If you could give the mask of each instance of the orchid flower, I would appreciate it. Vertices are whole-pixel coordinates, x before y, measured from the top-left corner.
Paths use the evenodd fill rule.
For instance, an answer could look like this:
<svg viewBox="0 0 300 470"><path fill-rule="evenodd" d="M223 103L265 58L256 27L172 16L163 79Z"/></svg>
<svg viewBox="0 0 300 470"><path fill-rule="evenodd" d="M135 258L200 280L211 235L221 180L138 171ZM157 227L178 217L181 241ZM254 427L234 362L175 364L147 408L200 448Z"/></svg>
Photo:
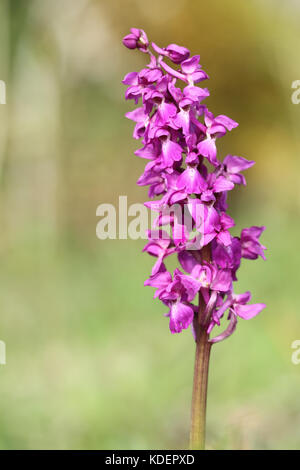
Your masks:
<svg viewBox="0 0 300 470"><path fill-rule="evenodd" d="M134 102L138 107L125 115L135 123L133 138L141 140L141 148L135 151L135 155L146 160L145 170L136 183L141 186L149 186L148 196L151 200L144 204L157 214L153 227L148 233L148 242L143 250L156 258L151 274L145 285L156 289L154 296L168 308L169 330L174 334L190 328L196 341L196 356L192 407L191 448L204 448L205 416L208 364L211 345L220 342L233 334L240 320L248 320L257 316L266 306L262 303L250 304L251 293L235 294L233 285L237 280L237 272L243 259L256 259L260 256L265 260L265 248L259 240L265 227L253 226L242 230L240 236L231 235L231 230L235 225L235 221L227 212L227 194L237 185L246 185L246 180L242 172L252 167L255 161L229 154L222 160L217 148L217 141L239 125L236 121L223 114L215 116L203 102L209 95L209 90L195 85L209 78L200 64L200 55L191 56L187 48L172 43L163 48L152 42L152 51L146 33L141 29L133 28L123 40L123 44L129 49L136 49L150 56L149 64L139 72L132 72L126 75L123 82L127 87L125 98ZM167 269L166 262L170 255L176 255L183 271L176 268L172 275ZM213 331L216 326L223 326L223 331L215 336ZM161 227L170 225L170 235ZM170 212L174 204L178 212Z"/></svg>

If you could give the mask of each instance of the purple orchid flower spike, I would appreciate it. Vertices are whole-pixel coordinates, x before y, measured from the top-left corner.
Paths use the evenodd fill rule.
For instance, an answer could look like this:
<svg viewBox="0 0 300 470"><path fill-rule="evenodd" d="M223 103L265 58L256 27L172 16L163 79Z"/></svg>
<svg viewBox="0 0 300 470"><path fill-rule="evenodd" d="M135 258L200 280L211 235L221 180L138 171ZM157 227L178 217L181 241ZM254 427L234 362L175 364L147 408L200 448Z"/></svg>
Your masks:
<svg viewBox="0 0 300 470"><path fill-rule="evenodd" d="M209 78L200 64L200 55L191 56L188 48L172 43L163 48L152 42L152 51L147 36L142 29L132 28L122 43L129 49L135 49L149 55L149 63L139 72L132 72L126 75L123 82L127 87L124 98L132 100L137 106L125 116L135 123L133 138L141 140L141 148L135 151L135 155L146 160L145 170L138 180L137 185L148 186L149 200L144 205L156 213L152 229L148 231L148 242L144 248L145 252L156 258L151 274L145 285L156 288L154 297L160 300L168 309L169 326L171 333L179 333L190 327L196 342L196 359L192 408L191 448L200 448L204 446L206 389L202 390L199 398L199 382L207 386L208 363L211 345L223 341L234 333L240 321L255 318L266 306L262 303L250 304L251 292L238 295L234 293L234 284L237 280L237 272L243 259L256 259L260 256L265 260L264 247L259 240L265 228L254 226L242 229L240 237L230 234L236 222L228 214L227 194L237 185L245 185L246 181L243 172L251 168L255 162L242 157L229 154L222 160L217 148L217 141L237 127L238 123L224 114L214 115L203 102L209 95L209 90L196 85ZM168 257L176 254L183 271L176 268L172 276L165 266ZM221 327L221 333L214 335L215 326Z"/></svg>

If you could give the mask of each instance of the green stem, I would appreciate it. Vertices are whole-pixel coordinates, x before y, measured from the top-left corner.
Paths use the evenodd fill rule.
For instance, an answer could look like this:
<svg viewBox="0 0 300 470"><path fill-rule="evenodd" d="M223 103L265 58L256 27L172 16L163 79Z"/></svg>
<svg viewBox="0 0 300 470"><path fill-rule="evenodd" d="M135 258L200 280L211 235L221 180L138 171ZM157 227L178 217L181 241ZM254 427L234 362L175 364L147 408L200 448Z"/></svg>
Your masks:
<svg viewBox="0 0 300 470"><path fill-rule="evenodd" d="M206 411L207 398L208 376L209 364L211 345L209 342L209 336L206 331L207 327L205 316L205 311L206 305L202 296L199 292L199 309L197 314L194 319L194 327L196 339L196 346L193 388L191 414L190 443L190 448L194 450L205 450L206 419ZM205 246L201 254L203 260L210 261L210 246Z"/></svg>
<svg viewBox="0 0 300 470"><path fill-rule="evenodd" d="M190 448L194 450L205 450L206 413L207 393L209 361L211 345L208 341L208 336L205 330L202 330L199 335L196 342L196 348L194 372L194 379L192 401L191 419L190 442Z"/></svg>

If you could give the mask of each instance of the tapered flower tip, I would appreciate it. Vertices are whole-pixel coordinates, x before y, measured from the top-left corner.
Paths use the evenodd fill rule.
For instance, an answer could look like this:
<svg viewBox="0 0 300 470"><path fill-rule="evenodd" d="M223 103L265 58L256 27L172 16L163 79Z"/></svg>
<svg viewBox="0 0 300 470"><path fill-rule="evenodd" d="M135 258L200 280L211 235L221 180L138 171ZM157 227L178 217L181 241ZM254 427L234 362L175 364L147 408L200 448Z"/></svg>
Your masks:
<svg viewBox="0 0 300 470"><path fill-rule="evenodd" d="M230 131L235 128L239 125L238 123L227 116L223 115L220 115L215 118L215 122L218 124L220 124L226 127L226 129Z"/></svg>
<svg viewBox="0 0 300 470"><path fill-rule="evenodd" d="M255 304L243 305L239 304L235 306L234 310L237 315L243 319L248 320L254 317L260 313L266 306L264 303L257 303L259 304Z"/></svg>
<svg viewBox="0 0 300 470"><path fill-rule="evenodd" d="M245 158L237 156L229 155L228 154L225 158L223 163L226 165L227 169L230 173L238 173L247 169L251 167L255 164L255 161L245 159Z"/></svg>
<svg viewBox="0 0 300 470"><path fill-rule="evenodd" d="M243 233L244 236L248 236L254 238L259 238L266 228L265 226L254 226L247 228L243 229L242 233Z"/></svg>
<svg viewBox="0 0 300 470"><path fill-rule="evenodd" d="M144 51L148 48L149 42L146 34L142 29L132 28L130 29L131 33L125 36L122 41L124 46L130 49L135 49L137 48L143 51Z"/></svg>
<svg viewBox="0 0 300 470"><path fill-rule="evenodd" d="M237 294L233 296L234 298L235 303L239 304L244 305L250 301L251 299L251 293L248 291L244 292L246 293L241 294Z"/></svg>

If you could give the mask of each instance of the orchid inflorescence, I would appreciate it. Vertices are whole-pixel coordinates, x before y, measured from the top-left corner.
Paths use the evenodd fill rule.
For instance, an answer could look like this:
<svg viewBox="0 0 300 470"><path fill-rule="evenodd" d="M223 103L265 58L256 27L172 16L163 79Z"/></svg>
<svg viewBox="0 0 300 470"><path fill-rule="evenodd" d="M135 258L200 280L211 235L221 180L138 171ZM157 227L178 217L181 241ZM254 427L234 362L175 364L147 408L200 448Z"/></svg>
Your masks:
<svg viewBox="0 0 300 470"><path fill-rule="evenodd" d="M148 242L143 250L157 258L150 277L144 285L156 287L156 295L168 308L169 325L172 333L178 333L191 326L195 335L195 319L199 313L199 307L193 303L198 297L203 305L200 323L209 335L214 327L219 324L227 311L228 324L222 334L208 340L213 343L223 340L234 332L238 318L249 319L256 315L264 308L264 304L249 304L251 296L250 292L238 295L233 292L233 281L237 281L236 273L243 258L256 259L260 256L264 259L264 246L258 241L265 227L253 226L242 230L240 237L230 235L229 229L236 224L227 213L227 194L237 185L246 185L245 177L240 173L256 163L239 156L227 155L221 163L217 156L216 141L239 124L225 115L214 116L202 102L209 94L209 90L194 85L209 78L199 63L200 55L190 56L189 50L174 43L162 48L153 43L151 52L146 32L132 27L131 33L123 38L123 44L130 49L137 49L149 55L150 63L139 72L131 72L125 76L123 83L128 86L125 97L134 101L137 106L140 99L143 105L125 115L136 123L133 134L134 139L142 139L143 147L135 152L137 156L149 160L137 184L143 186L149 186L149 196L152 200L144 204L157 213L153 229L148 231ZM164 260L176 252L182 270L177 268L172 275L165 267ZM171 229L170 235L162 227L168 225ZM184 83L182 87L175 86L178 80ZM179 211L169 211L174 204Z"/></svg>

